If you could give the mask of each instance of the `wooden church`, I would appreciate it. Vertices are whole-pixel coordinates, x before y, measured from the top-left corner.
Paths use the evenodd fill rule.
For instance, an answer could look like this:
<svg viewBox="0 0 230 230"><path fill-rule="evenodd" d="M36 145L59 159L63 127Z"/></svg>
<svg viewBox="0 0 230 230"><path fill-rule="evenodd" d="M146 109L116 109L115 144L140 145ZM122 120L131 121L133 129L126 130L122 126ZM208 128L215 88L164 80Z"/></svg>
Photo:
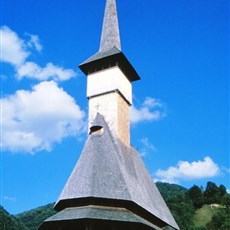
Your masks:
<svg viewBox="0 0 230 230"><path fill-rule="evenodd" d="M87 77L87 93L89 112L88 116L89 134L79 159L60 195L55 205L55 209L58 213L44 221L38 230L128 230L179 229L179 228L152 179L136 149L131 146L130 141L130 120L129 116L132 103L132 82L140 79L137 73L121 50L116 4L116 0L107 0L106 3L103 26L99 51L79 66Z"/></svg>

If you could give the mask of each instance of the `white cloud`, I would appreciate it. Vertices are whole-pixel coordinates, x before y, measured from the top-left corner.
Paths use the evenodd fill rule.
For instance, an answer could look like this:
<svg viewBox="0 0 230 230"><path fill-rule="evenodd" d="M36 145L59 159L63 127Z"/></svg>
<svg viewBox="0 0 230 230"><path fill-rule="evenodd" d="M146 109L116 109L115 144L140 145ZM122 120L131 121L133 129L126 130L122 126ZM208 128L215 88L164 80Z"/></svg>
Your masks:
<svg viewBox="0 0 230 230"><path fill-rule="evenodd" d="M27 34L30 38L30 39L27 43L28 47L33 47L38 51L40 52L43 48L40 42L40 40L38 36L36 35L31 34L27 33Z"/></svg>
<svg viewBox="0 0 230 230"><path fill-rule="evenodd" d="M5 26L4 26L0 28L1 40L1 52L0 59L1 61L9 63L16 66L19 66L24 63L25 59L31 54L26 50L24 41L20 39L16 33Z"/></svg>
<svg viewBox="0 0 230 230"><path fill-rule="evenodd" d="M158 107L162 107L163 106L161 102L158 100L154 98L148 97L146 97L144 103L144 105L150 108Z"/></svg>
<svg viewBox="0 0 230 230"><path fill-rule="evenodd" d="M1 98L2 114L2 146L3 150L8 150L14 152L27 152L32 154L38 151L44 150L51 151L54 143L60 143L62 139L68 136L75 136L80 135L83 131L85 126L84 119L84 113L76 103L74 99L69 95L53 81L43 82L34 86L32 91L19 90L15 94L2 99Z"/></svg>
<svg viewBox="0 0 230 230"><path fill-rule="evenodd" d="M72 77L75 76L75 72L73 70L69 69L63 69L62 67L56 66L51 63L49 63L44 67L42 68L35 63L33 62L26 62L20 67L18 69L17 73L18 79L22 79L24 77L35 79L42 81L52 79L57 81L61 81L68 80Z"/></svg>
<svg viewBox="0 0 230 230"><path fill-rule="evenodd" d="M136 108L134 105L131 107L130 120L132 124L134 124L143 121L156 121L160 119L165 116L164 105L158 100L154 98L148 97L147 97L143 103L140 108Z"/></svg>
<svg viewBox="0 0 230 230"><path fill-rule="evenodd" d="M33 62L28 62L27 59L31 54L31 48L35 48L36 51L42 51L42 46L39 39L38 35L27 34L30 38L28 42L22 39L13 31L9 28L5 26L0 28L1 38L1 61L11 64L15 69L16 75L19 80L23 78L27 78L34 79L41 81L48 80L52 79L56 81L64 81L69 79L77 75L73 70L69 69L65 69L62 67L55 65L51 62L46 64L45 67L40 67L37 63Z"/></svg>
<svg viewBox="0 0 230 230"><path fill-rule="evenodd" d="M139 151L141 156L143 156L143 157L147 155L149 151L150 152L155 152L157 151L156 147L152 144L148 138L144 137L140 140L140 142L142 145L142 147Z"/></svg>
<svg viewBox="0 0 230 230"><path fill-rule="evenodd" d="M167 169L168 170L163 170L159 169L155 174L158 178L160 181L172 183L178 183L178 181L183 180L196 180L205 178L209 178L213 177L218 176L220 172L220 168L209 156L205 157L203 161L195 161L190 163L186 161L179 161L176 167L172 166Z"/></svg>

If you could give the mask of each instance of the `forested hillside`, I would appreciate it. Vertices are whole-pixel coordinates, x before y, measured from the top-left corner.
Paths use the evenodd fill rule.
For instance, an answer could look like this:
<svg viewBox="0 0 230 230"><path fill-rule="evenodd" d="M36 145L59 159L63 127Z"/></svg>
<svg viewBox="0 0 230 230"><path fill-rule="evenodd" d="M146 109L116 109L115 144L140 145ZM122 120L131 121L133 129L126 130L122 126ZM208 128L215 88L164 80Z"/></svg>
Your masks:
<svg viewBox="0 0 230 230"><path fill-rule="evenodd" d="M0 229L3 230L29 230L20 220L13 216L8 213L4 208L0 206Z"/></svg>
<svg viewBox="0 0 230 230"><path fill-rule="evenodd" d="M53 215L57 212L53 210L54 204L54 203L43 206L41 207L16 215L16 218L23 222L29 230L37 230L40 225L44 220Z"/></svg>
<svg viewBox="0 0 230 230"><path fill-rule="evenodd" d="M188 189L178 185L158 182L156 184L167 204L178 224L181 230L230 230L230 194L227 193L225 186L221 185L218 187L214 182L208 182L205 189L199 187L195 185ZM11 215L0 206L0 229L7 230L36 230L43 221L56 213L53 209L54 204L48 204L48 205L41 207L13 216Z"/></svg>
<svg viewBox="0 0 230 230"><path fill-rule="evenodd" d="M158 188L165 200L167 204L178 224L181 230L230 230L230 194L228 194L224 185L217 186L214 182L208 182L205 189L201 188L196 185L193 186L188 190L180 186L164 183L156 183Z"/></svg>

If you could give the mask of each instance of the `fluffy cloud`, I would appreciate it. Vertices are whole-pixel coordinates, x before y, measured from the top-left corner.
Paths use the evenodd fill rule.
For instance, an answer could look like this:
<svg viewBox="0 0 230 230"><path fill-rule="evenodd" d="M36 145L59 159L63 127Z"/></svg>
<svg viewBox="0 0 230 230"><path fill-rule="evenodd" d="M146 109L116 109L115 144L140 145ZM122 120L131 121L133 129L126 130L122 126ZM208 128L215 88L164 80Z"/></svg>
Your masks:
<svg viewBox="0 0 230 230"><path fill-rule="evenodd" d="M31 54L25 49L25 45L24 41L20 39L16 33L5 26L4 26L0 29L1 39L1 51L0 60L11 64L17 66L15 67L19 66L24 63L25 59Z"/></svg>
<svg viewBox="0 0 230 230"><path fill-rule="evenodd" d="M167 169L168 170L163 170L159 169L155 174L158 178L161 178L160 181L172 183L178 183L178 181L183 180L191 180L198 179L209 178L217 176L220 172L220 168L209 156L205 157L203 161L195 161L190 163L186 161L179 161L176 167L172 166Z"/></svg>
<svg viewBox="0 0 230 230"><path fill-rule="evenodd" d="M54 81L43 82L34 86L32 91L19 90L14 94L5 98L1 99L2 111L2 149L14 152L27 152L32 154L38 151L44 150L51 151L54 143L58 143L62 141L62 139L68 136L75 136L82 133L85 127L84 118L84 113L76 103L74 99L66 93L63 89L58 87Z"/></svg>
<svg viewBox="0 0 230 230"><path fill-rule="evenodd" d="M132 124L134 124L143 121L156 121L160 119L164 116L165 116L164 107L164 106L159 100L149 97L147 97L143 103L140 107L141 108L135 108L137 107L133 106L131 108L130 120Z"/></svg>
<svg viewBox="0 0 230 230"><path fill-rule="evenodd" d="M42 68L35 63L33 62L27 62L18 68L17 75L19 79L22 79L24 77L37 79L41 81L45 80L52 79L56 81L62 81L70 79L71 77L75 75L74 71L70 69L66 69L66 70L61 67L56 66L51 63L49 63L44 67Z"/></svg>
<svg viewBox="0 0 230 230"><path fill-rule="evenodd" d="M67 80L77 75L73 70L69 69L65 69L56 65L49 63L44 67L39 66L36 62L28 62L27 59L31 54L30 49L34 47L36 51L42 51L42 46L39 39L38 35L26 34L29 36L29 40L25 41L19 37L16 33L9 28L5 26L0 28L1 38L2 42L1 43L1 61L11 64L15 68L17 79L28 78L32 78L41 81L52 79L56 81L62 81Z"/></svg>

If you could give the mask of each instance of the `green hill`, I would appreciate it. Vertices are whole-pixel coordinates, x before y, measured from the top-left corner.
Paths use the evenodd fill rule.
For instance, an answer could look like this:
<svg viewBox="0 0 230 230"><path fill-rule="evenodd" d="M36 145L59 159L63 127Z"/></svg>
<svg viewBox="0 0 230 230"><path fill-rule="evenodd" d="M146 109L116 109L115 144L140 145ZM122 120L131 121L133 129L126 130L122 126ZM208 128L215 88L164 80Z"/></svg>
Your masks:
<svg viewBox="0 0 230 230"><path fill-rule="evenodd" d="M203 205L203 207L197 210L196 210L193 221L194 221L194 225L197 227L206 226L206 224L207 224L211 221L214 214L216 214L219 209L218 207L211 207L211 205Z"/></svg>
<svg viewBox="0 0 230 230"><path fill-rule="evenodd" d="M37 230L38 228L44 220L53 215L57 212L53 210L54 204L54 203L34 209L30 210L31 211L24 212L15 216L17 219L24 223L29 230Z"/></svg>
<svg viewBox="0 0 230 230"><path fill-rule="evenodd" d="M194 226L199 229L216 230L216 229L221 230L229 230L230 228L230 210L229 210L224 206L216 204L212 205L203 205L201 209L196 210L195 214L193 218Z"/></svg>
<svg viewBox="0 0 230 230"><path fill-rule="evenodd" d="M161 194L165 201L168 200L169 200L178 196L179 195L183 195L187 190L187 189L181 186L176 184L172 184L160 182L157 182L156 185Z"/></svg>
<svg viewBox="0 0 230 230"><path fill-rule="evenodd" d="M202 191L202 189L195 185L188 190L180 186L175 184L161 183L156 183L157 186L173 215L181 230L230 230L230 194L226 193L226 188L221 184L218 188L213 182L208 182L205 191ZM199 206L197 201L199 200ZM210 203L210 201L215 203Z"/></svg>
<svg viewBox="0 0 230 230"><path fill-rule="evenodd" d="M20 220L13 216L8 213L4 208L0 206L0 229L3 230L29 230Z"/></svg>
<svg viewBox="0 0 230 230"><path fill-rule="evenodd" d="M204 192L202 189L194 185L192 188L188 189L178 185L158 182L156 184L173 215L181 230L230 230L230 194L228 194L223 186L218 187L213 183L209 182ZM0 230L37 230L41 223L46 219L56 213L53 209L54 203L53 203L13 216L11 215L0 206ZM197 202L198 194L202 199L199 200L203 203L199 206L202 208L197 208ZM219 201L219 205L210 205L209 200Z"/></svg>

